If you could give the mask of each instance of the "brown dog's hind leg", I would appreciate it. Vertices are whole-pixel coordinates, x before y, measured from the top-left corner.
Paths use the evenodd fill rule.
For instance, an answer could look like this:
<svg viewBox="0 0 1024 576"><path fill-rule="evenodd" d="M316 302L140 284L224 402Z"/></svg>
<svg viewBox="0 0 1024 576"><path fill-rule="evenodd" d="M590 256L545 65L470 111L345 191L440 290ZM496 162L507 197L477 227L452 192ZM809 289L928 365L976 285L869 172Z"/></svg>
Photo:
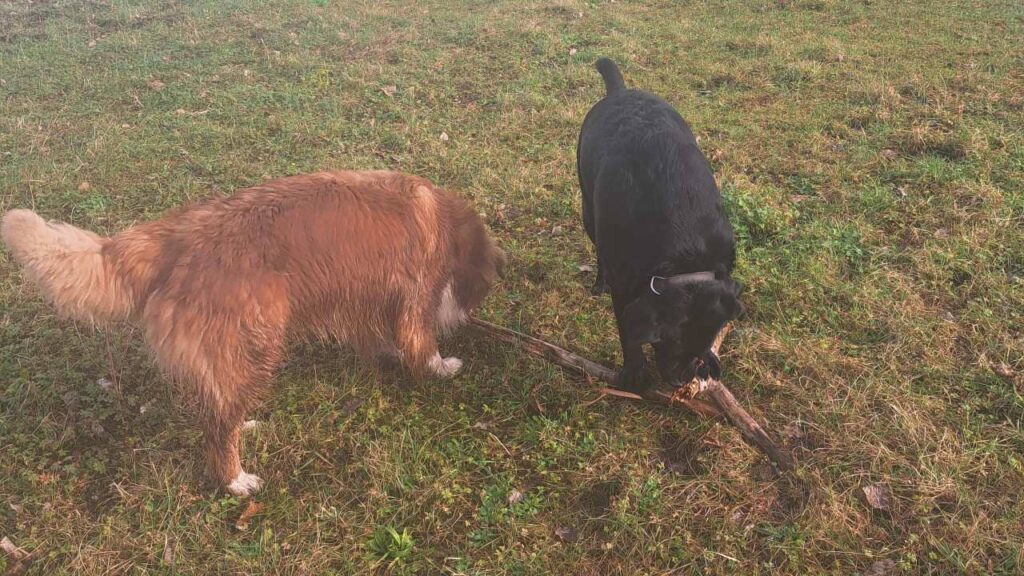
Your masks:
<svg viewBox="0 0 1024 576"><path fill-rule="evenodd" d="M241 427L249 411L256 406L269 384L283 355L283 331L264 325L257 328L250 324L242 328L237 335L228 330L224 332L221 346L217 347L210 341L211 350L206 356L208 369L198 384L198 397L201 403L200 420L204 432L203 445L208 473L232 494L242 497L249 496L260 490L263 483L259 477L244 470L241 465L239 441Z"/></svg>

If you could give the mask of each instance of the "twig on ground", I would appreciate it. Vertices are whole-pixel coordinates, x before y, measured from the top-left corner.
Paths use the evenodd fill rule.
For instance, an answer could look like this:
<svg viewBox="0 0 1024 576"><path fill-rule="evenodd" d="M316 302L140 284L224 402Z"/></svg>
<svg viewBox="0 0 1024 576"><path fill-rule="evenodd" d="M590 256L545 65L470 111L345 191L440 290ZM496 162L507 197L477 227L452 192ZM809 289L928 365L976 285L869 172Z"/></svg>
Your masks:
<svg viewBox="0 0 1024 576"><path fill-rule="evenodd" d="M765 431L742 407L724 384L717 380L709 380L704 391L714 399L718 407L681 393L671 394L658 391L648 398L613 388L599 388L601 394L634 400L647 400L661 404L680 405L704 418L713 418L724 414L741 433L745 440L765 453L783 471L792 469L793 464L788 455L780 450ZM614 385L616 380L616 373L611 369L554 345L535 338L473 317L470 322L476 329L500 341L517 345L529 354L543 358L555 364L601 381ZM716 354L731 326L727 325L718 335L712 348Z"/></svg>

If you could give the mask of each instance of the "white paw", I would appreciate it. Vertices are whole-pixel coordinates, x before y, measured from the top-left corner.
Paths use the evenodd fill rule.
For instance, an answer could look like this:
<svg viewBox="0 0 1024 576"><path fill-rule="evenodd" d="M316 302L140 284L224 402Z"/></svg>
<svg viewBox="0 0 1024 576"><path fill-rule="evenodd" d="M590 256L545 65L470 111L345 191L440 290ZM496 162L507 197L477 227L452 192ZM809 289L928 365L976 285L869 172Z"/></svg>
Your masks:
<svg viewBox="0 0 1024 576"><path fill-rule="evenodd" d="M258 476L241 471L238 476L227 485L227 490L233 495L241 497L247 497L257 492L262 488L263 482Z"/></svg>
<svg viewBox="0 0 1024 576"><path fill-rule="evenodd" d="M462 362L460 359L455 357L441 358L439 354L430 360L430 367L437 376L445 378L453 376L462 368Z"/></svg>

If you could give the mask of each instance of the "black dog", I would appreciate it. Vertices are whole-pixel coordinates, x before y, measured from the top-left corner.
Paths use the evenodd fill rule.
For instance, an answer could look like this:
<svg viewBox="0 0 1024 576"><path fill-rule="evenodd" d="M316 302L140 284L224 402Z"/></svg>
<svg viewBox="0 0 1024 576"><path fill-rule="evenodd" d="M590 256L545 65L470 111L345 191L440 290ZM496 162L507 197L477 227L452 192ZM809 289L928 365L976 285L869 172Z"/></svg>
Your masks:
<svg viewBox="0 0 1024 576"><path fill-rule="evenodd" d="M607 95L588 112L579 137L577 156L585 229L597 248L598 268L594 294L610 290L624 358L618 386L643 393L651 387L646 375L643 343L653 344L655 362L663 380L678 387L696 376L720 378L721 365L709 348L720 329L743 310L738 298L741 287L730 276L735 260L735 242L732 228L723 210L720 194L709 166L687 124L667 102L649 93L625 88L622 75L613 61L602 57L595 65L605 81Z"/></svg>

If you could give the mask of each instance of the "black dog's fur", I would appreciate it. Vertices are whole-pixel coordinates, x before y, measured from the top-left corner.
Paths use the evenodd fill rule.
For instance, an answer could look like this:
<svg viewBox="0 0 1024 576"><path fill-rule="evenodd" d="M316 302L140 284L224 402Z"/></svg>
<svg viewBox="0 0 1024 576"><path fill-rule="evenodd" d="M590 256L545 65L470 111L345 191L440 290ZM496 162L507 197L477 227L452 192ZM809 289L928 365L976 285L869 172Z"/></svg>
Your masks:
<svg viewBox="0 0 1024 576"><path fill-rule="evenodd" d="M713 174L688 125L666 101L643 91L626 89L620 72L612 61L603 57L595 63L605 82L607 95L587 113L579 138L577 156L585 230L597 248L598 268L594 294L610 290L625 361L618 386L644 393L652 387L646 375L643 343L653 344L656 364L663 380L676 386L691 381L700 366L707 366L710 376L718 378L721 368L710 347L719 330L743 310L738 298L741 286L730 277L736 256L733 230L725 214ZM657 279L659 295L651 290L652 276L664 277L702 271L714 272L715 279L674 286Z"/></svg>

